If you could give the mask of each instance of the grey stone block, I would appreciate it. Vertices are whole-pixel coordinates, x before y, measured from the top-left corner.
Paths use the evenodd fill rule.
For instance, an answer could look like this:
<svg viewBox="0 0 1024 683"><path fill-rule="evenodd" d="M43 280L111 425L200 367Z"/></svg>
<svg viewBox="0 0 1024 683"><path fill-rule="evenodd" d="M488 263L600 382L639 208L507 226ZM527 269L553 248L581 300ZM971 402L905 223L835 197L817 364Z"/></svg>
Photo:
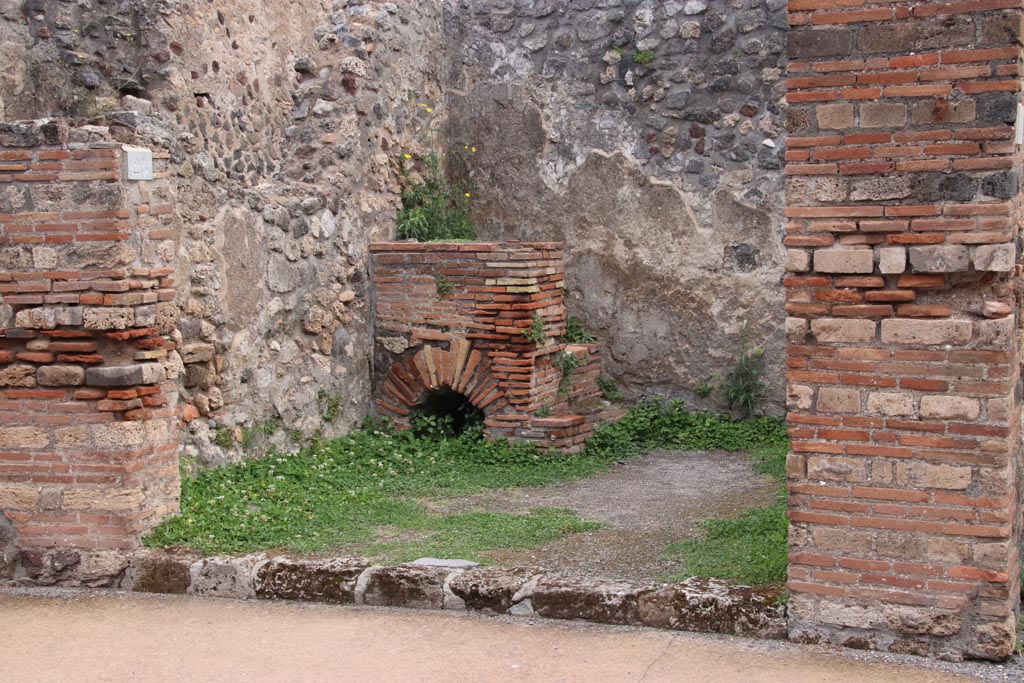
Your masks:
<svg viewBox="0 0 1024 683"><path fill-rule="evenodd" d="M285 558L275 558L261 565L255 573L254 588L257 597L268 599L283 599L348 604L355 603L356 586L360 576L371 564L363 558L333 558L322 560L293 560Z"/></svg>
<svg viewBox="0 0 1024 683"><path fill-rule="evenodd" d="M955 245L942 245L938 246L910 247L909 252L909 258L912 269L917 272L934 273L963 272L968 270L970 265L969 252L967 246Z"/></svg>
<svg viewBox="0 0 1024 683"><path fill-rule="evenodd" d="M250 555L241 557L217 556L203 559L190 565L190 584L187 590L188 594L210 597L220 597L240 599L255 597L254 576L257 565L266 560L264 555Z"/></svg>
<svg viewBox="0 0 1024 683"><path fill-rule="evenodd" d="M87 368L86 373L86 383L91 386L108 387L119 387L143 384L143 365L137 364L135 365Z"/></svg>
<svg viewBox="0 0 1024 683"><path fill-rule="evenodd" d="M359 582L362 586L356 601L366 605L385 606L399 606L426 609L442 609L444 605L444 595L443 586L450 570L440 568L401 565L392 567L373 567L365 571Z"/></svg>
<svg viewBox="0 0 1024 683"><path fill-rule="evenodd" d="M974 248L972 258L975 270L990 272L1012 272L1016 262L1016 250L1013 243L1006 244L982 245Z"/></svg>
<svg viewBox="0 0 1024 683"><path fill-rule="evenodd" d="M538 616L559 619L580 619L608 624L637 625L642 623L639 608L640 597L658 589L655 584L597 579L570 579L546 577L537 583L532 598L532 605Z"/></svg>
<svg viewBox="0 0 1024 683"><path fill-rule="evenodd" d="M519 593L538 572L531 568L514 568L508 569L493 567L485 567L462 572L452 578L449 583L451 590L464 601L466 607L470 609L488 610L499 613L505 613L517 602L516 598Z"/></svg>

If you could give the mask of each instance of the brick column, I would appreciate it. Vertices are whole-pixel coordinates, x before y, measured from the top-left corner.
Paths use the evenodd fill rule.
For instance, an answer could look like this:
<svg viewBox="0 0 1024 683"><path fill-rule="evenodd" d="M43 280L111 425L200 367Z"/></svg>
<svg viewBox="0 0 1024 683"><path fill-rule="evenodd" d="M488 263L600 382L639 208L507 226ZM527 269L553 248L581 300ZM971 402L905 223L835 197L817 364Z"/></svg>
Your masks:
<svg viewBox="0 0 1024 683"><path fill-rule="evenodd" d="M792 452L789 458L791 636L798 640L945 657L1008 658L1013 650L1019 587L1019 489L1021 401L1016 291L1020 159L1013 135L1020 88L1021 0L862 3L827 0L791 0L786 231L789 393Z"/></svg>
<svg viewBox="0 0 1024 683"><path fill-rule="evenodd" d="M166 155L123 146L89 129L71 130L61 121L0 123L0 573L45 581L101 581L122 569L115 552L136 546L141 533L153 526L163 514L176 510L178 493L177 444L173 418L176 396L168 337L176 321L171 260L175 254L172 198L167 184Z"/></svg>

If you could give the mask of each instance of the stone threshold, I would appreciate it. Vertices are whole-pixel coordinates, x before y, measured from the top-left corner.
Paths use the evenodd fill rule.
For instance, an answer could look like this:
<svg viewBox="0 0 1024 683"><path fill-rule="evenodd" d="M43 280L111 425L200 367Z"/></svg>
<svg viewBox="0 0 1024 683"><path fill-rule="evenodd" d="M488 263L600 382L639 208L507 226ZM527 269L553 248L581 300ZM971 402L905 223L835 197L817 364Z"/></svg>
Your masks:
<svg viewBox="0 0 1024 683"><path fill-rule="evenodd" d="M244 599L292 600L335 604L480 611L496 614L594 622L604 624L642 626L674 630L779 639L787 638L786 609L777 590L751 588L720 580L691 578L678 585L558 576L533 567L482 567L468 561L424 559L395 566L380 566L362 558L301 559L261 554L206 557L161 550L147 550L134 554L118 587L130 591Z"/></svg>

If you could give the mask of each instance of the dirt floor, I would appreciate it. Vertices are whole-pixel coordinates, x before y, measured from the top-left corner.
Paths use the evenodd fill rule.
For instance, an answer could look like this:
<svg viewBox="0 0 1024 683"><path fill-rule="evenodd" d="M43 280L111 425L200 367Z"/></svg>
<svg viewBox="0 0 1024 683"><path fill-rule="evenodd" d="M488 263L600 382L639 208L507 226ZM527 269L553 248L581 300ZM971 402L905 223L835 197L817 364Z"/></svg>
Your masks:
<svg viewBox="0 0 1024 683"><path fill-rule="evenodd" d="M483 616L467 612L427 612L264 601L240 602L231 600L72 591L0 591L0 613L5 624L0 681L44 683L138 681L143 682L351 681L448 683L452 681L546 683L730 683L967 683L971 681L1018 683L1023 679L1019 662L1003 665L971 663L953 664L895 655L792 645L788 643L589 624Z"/></svg>
<svg viewBox="0 0 1024 683"><path fill-rule="evenodd" d="M661 553L669 544L696 536L703 519L732 516L747 509L770 505L779 491L779 482L753 472L749 455L725 452L665 451L661 449L589 479L543 487L494 490L449 501L427 501L431 508L446 513L477 511L522 513L538 507L569 508L584 518L607 523L601 530L574 534L534 549L523 551L497 551L490 554L498 565L532 565L570 575L634 580L657 579L680 569L677 563L662 561Z"/></svg>

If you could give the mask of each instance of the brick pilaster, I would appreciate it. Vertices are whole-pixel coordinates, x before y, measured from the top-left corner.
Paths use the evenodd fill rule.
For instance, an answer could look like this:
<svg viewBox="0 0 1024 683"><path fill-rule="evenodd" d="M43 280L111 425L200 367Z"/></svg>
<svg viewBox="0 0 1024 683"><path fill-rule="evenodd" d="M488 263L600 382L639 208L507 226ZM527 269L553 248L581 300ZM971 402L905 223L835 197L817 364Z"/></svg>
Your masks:
<svg viewBox="0 0 1024 683"><path fill-rule="evenodd" d="M790 0L789 123L786 226L789 395L792 452L789 458L791 634L796 639L936 656L1004 659L1013 652L1019 574L1020 358L1018 350L1017 243L1020 216L1020 157L1013 130L1020 93L1020 0L971 0L964 2L834 2L830 0Z"/></svg>
<svg viewBox="0 0 1024 683"><path fill-rule="evenodd" d="M173 197L167 185L166 155L133 148L130 153L153 159L153 168L132 169L141 179L131 181L122 161L129 151L92 131L73 130L61 121L2 123L0 132L0 298L8 323L0 332L0 522L13 527L23 562L11 571L52 574L74 569L82 557L70 551L53 560L61 550L102 551L129 548L137 544L140 534L178 506L178 446L173 417L177 393L166 362L173 347L167 336L175 326L174 253Z"/></svg>

